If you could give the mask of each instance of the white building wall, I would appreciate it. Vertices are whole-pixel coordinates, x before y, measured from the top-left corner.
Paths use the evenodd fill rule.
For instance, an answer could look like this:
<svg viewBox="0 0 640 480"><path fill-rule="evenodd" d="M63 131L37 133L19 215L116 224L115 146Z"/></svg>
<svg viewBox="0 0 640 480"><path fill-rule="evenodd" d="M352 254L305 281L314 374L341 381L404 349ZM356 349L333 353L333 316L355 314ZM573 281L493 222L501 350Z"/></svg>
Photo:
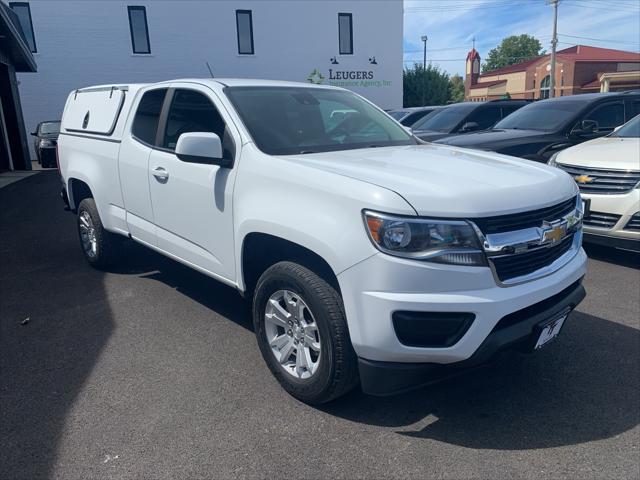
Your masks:
<svg viewBox="0 0 640 480"><path fill-rule="evenodd" d="M210 64L216 77L242 77L306 81L313 69L318 69L327 84L339 84L360 93L384 108L402 107L402 30L403 16L401 0L357 0L339 1L317 0L239 0L235 1L177 0L31 0L30 5L38 53L34 54L39 72L19 74L20 90L26 125L31 132L39 121L60 118L66 96L71 90L89 85L111 83L152 82L176 78L210 76L205 62ZM127 5L146 6L151 50L151 55L134 55L132 51ZM235 14L237 9L252 10L255 55L238 55ZM338 12L353 13L353 55L338 55ZM368 72L363 78L347 79L358 75L349 72ZM333 56L340 64L330 64ZM369 62L375 57L376 65Z"/></svg>

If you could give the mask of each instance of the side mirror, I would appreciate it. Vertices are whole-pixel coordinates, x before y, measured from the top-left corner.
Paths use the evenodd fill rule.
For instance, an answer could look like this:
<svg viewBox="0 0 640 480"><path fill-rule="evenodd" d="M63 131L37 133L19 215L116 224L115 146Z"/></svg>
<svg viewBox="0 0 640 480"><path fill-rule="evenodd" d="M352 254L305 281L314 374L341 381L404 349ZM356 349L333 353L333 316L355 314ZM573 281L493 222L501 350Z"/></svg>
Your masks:
<svg viewBox="0 0 640 480"><path fill-rule="evenodd" d="M181 134L178 139L176 146L175 153L178 158L183 161L193 163L212 164L227 168L232 168L233 160L223 158L223 152L220 138L217 134L209 132L191 132Z"/></svg>
<svg viewBox="0 0 640 480"><path fill-rule="evenodd" d="M593 120L582 120L579 125L575 127L572 133L579 135L583 135L593 133L599 130L599 125L597 121Z"/></svg>
<svg viewBox="0 0 640 480"><path fill-rule="evenodd" d="M472 131L477 130L480 128L479 124L475 122L466 122L461 128L460 132L468 132Z"/></svg>

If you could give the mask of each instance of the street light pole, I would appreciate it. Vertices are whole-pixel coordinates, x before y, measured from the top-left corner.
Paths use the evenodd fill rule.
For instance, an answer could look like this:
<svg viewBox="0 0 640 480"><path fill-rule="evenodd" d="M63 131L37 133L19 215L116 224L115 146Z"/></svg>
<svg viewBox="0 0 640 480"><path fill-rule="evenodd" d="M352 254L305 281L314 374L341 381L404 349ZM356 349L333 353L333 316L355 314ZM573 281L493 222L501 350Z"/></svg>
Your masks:
<svg viewBox="0 0 640 480"><path fill-rule="evenodd" d="M421 38L421 41L422 39L424 45L423 54L423 77L422 100L422 106L426 105L425 104L426 90L426 49L428 37L424 34Z"/></svg>
<svg viewBox="0 0 640 480"><path fill-rule="evenodd" d="M549 3L553 6L554 10L554 16L552 37L551 44L552 48L551 52L550 67L550 84L549 97L552 98L555 96L555 81L556 59L557 33L557 20L558 8L559 0L549 0Z"/></svg>

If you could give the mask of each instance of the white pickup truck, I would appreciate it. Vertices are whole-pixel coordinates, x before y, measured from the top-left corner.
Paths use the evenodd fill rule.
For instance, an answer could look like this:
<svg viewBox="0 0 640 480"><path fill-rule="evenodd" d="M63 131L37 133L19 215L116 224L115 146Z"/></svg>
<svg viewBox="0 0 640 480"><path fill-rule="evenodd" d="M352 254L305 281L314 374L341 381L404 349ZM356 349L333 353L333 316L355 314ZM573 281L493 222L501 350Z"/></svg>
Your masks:
<svg viewBox="0 0 640 480"><path fill-rule="evenodd" d="M318 85L271 81L227 79L186 79L146 85L112 85L73 90L66 102L58 145L64 199L77 216L80 243L89 264L103 269L116 259L120 242L127 237L237 289L253 302L253 319L259 348L271 372L288 392L307 403L327 402L345 393L359 383L367 394L394 394L484 362L506 347L534 351L558 335L569 312L583 299L586 257L582 247L582 202L573 178L558 169L501 155L421 142L371 102L347 90Z"/></svg>

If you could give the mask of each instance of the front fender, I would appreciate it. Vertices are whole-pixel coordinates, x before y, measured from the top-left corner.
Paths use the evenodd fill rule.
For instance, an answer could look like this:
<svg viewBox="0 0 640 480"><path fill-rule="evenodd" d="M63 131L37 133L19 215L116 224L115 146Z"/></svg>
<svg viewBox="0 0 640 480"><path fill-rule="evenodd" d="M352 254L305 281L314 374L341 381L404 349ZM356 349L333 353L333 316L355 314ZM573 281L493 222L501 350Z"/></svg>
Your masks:
<svg viewBox="0 0 640 480"><path fill-rule="evenodd" d="M293 160L264 155L254 147L243 148L243 158L239 165L238 177L234 195L235 252L239 288L244 291L242 271L242 245L247 235L254 232L267 234L288 240L312 251L324 259L336 275L377 252L367 236L362 216L363 208L405 215L415 215L415 211L400 195L383 187L297 163Z"/></svg>

